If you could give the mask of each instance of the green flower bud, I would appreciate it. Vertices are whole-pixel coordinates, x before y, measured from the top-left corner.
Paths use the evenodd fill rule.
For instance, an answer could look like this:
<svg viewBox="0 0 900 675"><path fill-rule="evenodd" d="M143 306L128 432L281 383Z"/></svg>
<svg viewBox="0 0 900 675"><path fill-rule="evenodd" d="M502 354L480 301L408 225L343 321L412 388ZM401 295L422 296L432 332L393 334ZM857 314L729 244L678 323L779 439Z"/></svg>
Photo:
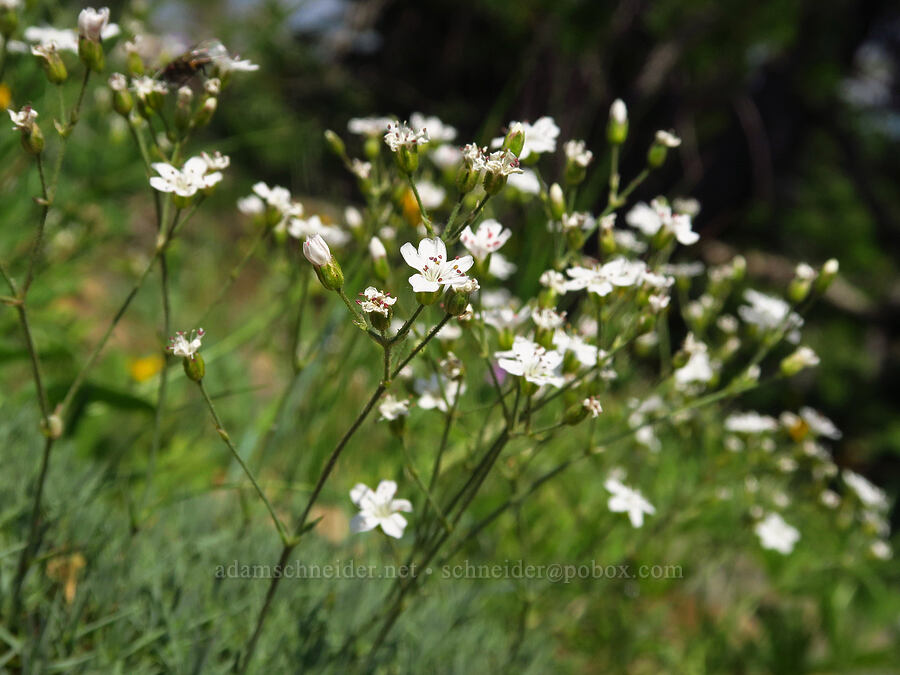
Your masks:
<svg viewBox="0 0 900 675"><path fill-rule="evenodd" d="M498 173L485 172L484 177L483 186L487 194L493 196L499 193L505 186L508 180L508 176Z"/></svg>
<svg viewBox="0 0 900 675"><path fill-rule="evenodd" d="M452 287L447 291L445 302L445 311L452 316L460 316L466 312L469 304L470 294L480 287L477 281L473 278L469 278L466 283L458 286Z"/></svg>
<svg viewBox="0 0 900 675"><path fill-rule="evenodd" d="M667 157L668 149L678 147L681 143L681 139L671 132L663 131L658 131L652 144L648 151L647 160L648 166L653 169L658 168L664 164Z"/></svg>
<svg viewBox="0 0 900 675"><path fill-rule="evenodd" d="M345 160L347 158L345 145L343 140L334 131L327 129L324 133L324 138L329 149L338 157Z"/></svg>
<svg viewBox="0 0 900 675"><path fill-rule="evenodd" d="M588 409L583 403L577 403L568 407L564 415L563 422L567 425L574 426L585 420L589 413Z"/></svg>
<svg viewBox="0 0 900 675"><path fill-rule="evenodd" d="M45 47L41 45L36 45L31 48L32 53L39 58L40 63L48 79L53 84L60 85L66 81L68 77L68 73L64 63L61 57L54 46Z"/></svg>
<svg viewBox="0 0 900 675"><path fill-rule="evenodd" d="M140 56L136 50L130 49L127 54L126 61L126 67L127 71L130 75L138 77L144 75L145 71L143 62Z"/></svg>
<svg viewBox="0 0 900 675"><path fill-rule="evenodd" d="M206 126L211 120L217 108L217 97L210 97L205 99L202 105L195 114L193 121L194 126L199 127Z"/></svg>
<svg viewBox="0 0 900 675"><path fill-rule="evenodd" d="M557 182L551 185L549 192L549 207L551 214L555 220L561 220L566 210L565 199L563 191L561 187Z"/></svg>
<svg viewBox="0 0 900 675"><path fill-rule="evenodd" d="M64 424L61 418L58 414L51 414L45 419L41 421L41 432L48 438L54 440L58 439L62 436L64 429Z"/></svg>
<svg viewBox="0 0 900 675"><path fill-rule="evenodd" d="M473 169L463 164L458 171L456 178L456 184L457 188L461 194L467 194L476 188L481 177L481 172Z"/></svg>
<svg viewBox="0 0 900 675"><path fill-rule="evenodd" d="M381 142L379 138L375 136L368 136L365 141L363 148L366 158L373 162L379 155L381 150Z"/></svg>
<svg viewBox="0 0 900 675"><path fill-rule="evenodd" d="M831 258L822 267L816 280L814 286L816 292L820 294L825 292L837 276L839 269L839 263L837 259Z"/></svg>
<svg viewBox="0 0 900 675"><path fill-rule="evenodd" d="M500 350L510 350L512 347L514 342L515 336L512 330L508 328L504 328L499 331L498 339L498 343Z"/></svg>
<svg viewBox="0 0 900 675"><path fill-rule="evenodd" d="M427 306L436 303L441 297L441 289L430 292L417 292L415 296L418 303Z"/></svg>
<svg viewBox="0 0 900 675"><path fill-rule="evenodd" d="M807 368L817 366L821 360L811 348L805 346L801 346L794 352L782 360L780 364L780 371L786 377L792 377Z"/></svg>
<svg viewBox="0 0 900 675"><path fill-rule="evenodd" d="M195 354L191 357L184 357L182 363L184 371L188 378L196 382L202 380L205 375L205 362L200 354Z"/></svg>
<svg viewBox="0 0 900 675"><path fill-rule="evenodd" d="M7 7L7 8L0 10L0 33L3 37L5 42L8 41L9 37L13 34L18 26L19 19L17 10L13 7Z"/></svg>
<svg viewBox="0 0 900 675"><path fill-rule="evenodd" d="M105 57L102 45L99 41L93 41L85 37L80 37L78 43L78 53L81 60L87 68L95 72L102 72L105 68Z"/></svg>
<svg viewBox="0 0 900 675"><path fill-rule="evenodd" d="M511 127L504 139L501 149L510 151L518 157L523 150L525 139L524 127L520 122L516 122Z"/></svg>
<svg viewBox="0 0 900 675"><path fill-rule="evenodd" d="M610 144L615 145L619 145L623 144L627 137L628 131L628 118L626 104L620 99L616 99L610 107L609 119L607 129L607 139Z"/></svg>
<svg viewBox="0 0 900 675"><path fill-rule="evenodd" d="M395 153L395 159L398 166L401 171L407 174L413 174L418 168L419 164L418 147L414 144L409 145L405 144L399 147Z"/></svg>

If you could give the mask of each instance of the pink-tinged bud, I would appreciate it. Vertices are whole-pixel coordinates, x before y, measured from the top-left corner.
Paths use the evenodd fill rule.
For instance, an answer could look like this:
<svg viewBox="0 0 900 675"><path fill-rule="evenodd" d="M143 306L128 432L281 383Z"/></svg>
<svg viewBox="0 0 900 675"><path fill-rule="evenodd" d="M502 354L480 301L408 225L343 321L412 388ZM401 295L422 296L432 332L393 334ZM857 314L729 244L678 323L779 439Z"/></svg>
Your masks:
<svg viewBox="0 0 900 675"><path fill-rule="evenodd" d="M303 245L303 253L307 260L315 266L319 267L330 263L333 257L327 244L322 236L317 234L307 238Z"/></svg>
<svg viewBox="0 0 900 675"><path fill-rule="evenodd" d="M307 238L303 245L303 254L313 265L319 280L327 290L337 291L343 287L344 277L341 268L331 253L329 248L323 237L317 234Z"/></svg>

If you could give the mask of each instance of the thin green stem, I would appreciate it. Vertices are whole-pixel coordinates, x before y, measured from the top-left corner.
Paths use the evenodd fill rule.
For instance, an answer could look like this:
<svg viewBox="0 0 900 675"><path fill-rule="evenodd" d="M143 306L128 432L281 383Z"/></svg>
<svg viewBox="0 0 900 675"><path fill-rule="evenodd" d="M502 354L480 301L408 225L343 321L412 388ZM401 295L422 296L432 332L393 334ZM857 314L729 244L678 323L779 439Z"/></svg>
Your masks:
<svg viewBox="0 0 900 675"><path fill-rule="evenodd" d="M452 317L450 314L446 314L441 320L401 363L396 367L391 375L390 379L393 380L400 372L428 343Z"/></svg>
<svg viewBox="0 0 900 675"><path fill-rule="evenodd" d="M289 542L289 537L266 494L259 485L254 475L242 458L230 438L216 411L215 407L201 379L196 382L213 418L217 432L228 447L234 458L239 464L252 484L257 493L264 503L284 545Z"/></svg>
<svg viewBox="0 0 900 675"><path fill-rule="evenodd" d="M69 388L62 402L58 407L58 411L63 412L67 409L83 384L87 374L91 370L119 322L142 286L157 260L167 249L177 231L193 216L199 205L199 201L185 217L179 220L180 209L176 211L172 226L165 234L161 234L155 253L144 269L107 327L105 331L84 365L78 373Z"/></svg>
<svg viewBox="0 0 900 675"><path fill-rule="evenodd" d="M307 520L312 509L346 445L365 420L386 389L384 385L380 384L362 410L340 440L328 458L322 470L304 509L297 521L293 536L285 542L278 564L283 566L305 532ZM281 575L273 575L253 632L244 651L243 661L238 668L238 673L246 673L253 656L281 578Z"/></svg>
<svg viewBox="0 0 900 675"><path fill-rule="evenodd" d="M433 495L433 484L430 488L425 485L415 467L414 461L405 441L401 439L401 445L405 456L407 469L414 482L426 498L427 502L434 510L438 518L447 532L452 532L452 527L442 512ZM427 512L423 510L423 518Z"/></svg>
<svg viewBox="0 0 900 675"><path fill-rule="evenodd" d="M434 237L434 232L432 222L423 204L411 172L406 174L410 186L416 200L422 219L427 231L428 237Z"/></svg>
<svg viewBox="0 0 900 675"><path fill-rule="evenodd" d="M419 304L410 317L401 327L396 334L390 341L392 344L398 342L404 338L409 331L412 325L424 308L425 305Z"/></svg>
<svg viewBox="0 0 900 675"><path fill-rule="evenodd" d="M37 546L40 511L44 486L49 467L50 455L55 440L49 436L45 439L40 468L31 513L29 533L25 548L21 552L18 562L16 575L13 585L11 619L17 617L21 609L21 592L25 577L28 571L32 557Z"/></svg>
<svg viewBox="0 0 900 675"><path fill-rule="evenodd" d="M215 298L206 309L197 323L198 326L202 326L209 316L212 311L224 298L230 289L237 280L244 267L253 256L259 246L269 235L270 229L266 228L261 230L255 237L245 253L237 264L232 268L226 280L221 286L219 292Z"/></svg>
<svg viewBox="0 0 900 675"><path fill-rule="evenodd" d="M43 155L39 154L35 156L42 189L42 209L34 242L32 248L26 278L21 290L21 296L23 301L33 281L38 258L40 257L45 231L47 218L50 207L50 197L44 171L42 156Z"/></svg>

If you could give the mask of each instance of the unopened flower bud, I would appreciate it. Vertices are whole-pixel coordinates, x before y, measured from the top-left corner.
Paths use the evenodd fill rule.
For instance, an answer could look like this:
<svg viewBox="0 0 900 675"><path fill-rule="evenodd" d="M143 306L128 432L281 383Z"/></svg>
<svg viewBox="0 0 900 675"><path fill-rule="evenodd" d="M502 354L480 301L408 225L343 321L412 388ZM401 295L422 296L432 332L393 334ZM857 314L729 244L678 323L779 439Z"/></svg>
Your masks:
<svg viewBox="0 0 900 675"><path fill-rule="evenodd" d="M464 164L460 168L456 177L456 184L458 191L462 194L467 194L476 188L481 177L481 172Z"/></svg>
<svg viewBox="0 0 900 675"><path fill-rule="evenodd" d="M45 419L41 421L41 432L48 438L54 440L58 439L62 436L64 429L64 424L61 418L58 414L51 414Z"/></svg>
<svg viewBox="0 0 900 675"><path fill-rule="evenodd" d="M0 34L4 39L5 44L13 33L14 33L19 23L18 8L17 3L10 3L0 3Z"/></svg>
<svg viewBox="0 0 900 675"><path fill-rule="evenodd" d="M380 280L385 281L388 279L390 272L389 264L387 258L387 252L381 240L377 237L373 237L369 244L369 251L373 261L373 269L376 275Z"/></svg>
<svg viewBox="0 0 900 675"><path fill-rule="evenodd" d="M469 298L471 293L479 289L479 285L476 279L470 277L465 283L457 286L451 287L447 293L445 303L445 311L452 316L460 316L466 312L469 304Z"/></svg>
<svg viewBox="0 0 900 675"><path fill-rule="evenodd" d="M522 151L524 146L525 138L524 126L519 122L515 122L509 130L500 149L508 150L518 157Z"/></svg>
<svg viewBox="0 0 900 675"><path fill-rule="evenodd" d="M217 98L213 97L209 97L204 101L202 105L197 111L194 117L193 124L197 127L202 127L208 124L212 118L217 108Z"/></svg>
<svg viewBox="0 0 900 675"><path fill-rule="evenodd" d="M781 373L786 377L792 377L807 368L818 366L820 360L816 353L810 348L805 346L801 346L794 352L782 360L780 366Z"/></svg>
<svg viewBox="0 0 900 675"><path fill-rule="evenodd" d="M837 259L832 258L825 262L820 271L814 285L815 291L820 294L825 292L837 276L839 269L839 263Z"/></svg>
<svg viewBox="0 0 900 675"><path fill-rule="evenodd" d="M128 41L125 45L127 54L126 57L126 69L129 74L133 76L143 76L145 71L143 61L138 51L134 42Z"/></svg>
<svg viewBox="0 0 900 675"><path fill-rule="evenodd" d="M109 85L113 93L113 106L117 113L125 117L129 115L133 108L134 103L132 95L128 88L127 78L122 73L113 73L109 79Z"/></svg>
<svg viewBox="0 0 900 675"><path fill-rule="evenodd" d="M343 287L344 279L343 272L331 253L327 244L321 235L317 234L307 238L303 245L303 254L313 265L320 282L328 290L337 291Z"/></svg>
<svg viewBox="0 0 900 675"><path fill-rule="evenodd" d="M736 283L740 283L745 278L747 269L747 261L743 256L739 255L733 258L731 262L731 279Z"/></svg>
<svg viewBox="0 0 900 675"><path fill-rule="evenodd" d="M668 149L678 147L681 143L681 139L677 137L674 133L660 130L656 134L654 141L648 151L647 160L648 166L653 169L658 168L664 164L667 157Z"/></svg>
<svg viewBox="0 0 900 675"><path fill-rule="evenodd" d="M796 267L795 276L790 283L788 289L788 296L791 301L796 304L800 303L808 297L817 273L812 267L805 263L801 263Z"/></svg>
<svg viewBox="0 0 900 675"><path fill-rule="evenodd" d="M32 54L39 58L42 67L49 81L53 84L59 85L65 82L68 76L67 70L64 63L55 46L52 44L48 46L36 45L31 48Z"/></svg>
<svg viewBox="0 0 900 675"><path fill-rule="evenodd" d="M345 160L347 158L345 145L343 140L335 132L328 128L324 133L324 137L327 145L332 152L338 157Z"/></svg>
<svg viewBox="0 0 900 675"><path fill-rule="evenodd" d="M11 110L8 111L15 128L21 132L21 139L23 147L29 154L38 155L43 151L44 145L44 138L40 128L36 121L39 113L29 106L25 106L18 112Z"/></svg>
<svg viewBox="0 0 900 675"><path fill-rule="evenodd" d="M188 378L196 382L202 380L205 375L205 363L202 356L200 354L196 354L192 357L187 357L183 358L182 363L184 371Z"/></svg>
<svg viewBox="0 0 900 675"><path fill-rule="evenodd" d="M87 68L95 72L102 72L105 67L105 56L101 42L95 42L80 36L78 43L78 53L81 60Z"/></svg>
<svg viewBox="0 0 900 675"><path fill-rule="evenodd" d="M612 104L610 108L609 119L607 129L607 138L608 142L614 145L619 145L623 144L627 137L628 131L628 117L626 105L621 99L616 99Z"/></svg>
<svg viewBox="0 0 900 675"><path fill-rule="evenodd" d="M558 183L553 183L549 190L549 205L551 214L555 220L561 220L565 212L565 199L563 191L561 187Z"/></svg>
<svg viewBox="0 0 900 675"><path fill-rule="evenodd" d="M427 292L421 291L415 293L416 300L420 304L427 306L434 304L441 298L441 290L437 290L435 291Z"/></svg>

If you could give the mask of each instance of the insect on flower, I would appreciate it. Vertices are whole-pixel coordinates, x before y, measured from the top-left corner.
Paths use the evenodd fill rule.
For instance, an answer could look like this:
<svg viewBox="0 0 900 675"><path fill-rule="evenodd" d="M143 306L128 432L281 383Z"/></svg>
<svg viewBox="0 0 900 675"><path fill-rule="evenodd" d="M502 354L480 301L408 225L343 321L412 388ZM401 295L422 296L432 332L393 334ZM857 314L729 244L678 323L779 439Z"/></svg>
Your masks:
<svg viewBox="0 0 900 675"><path fill-rule="evenodd" d="M214 62L217 57L229 55L222 42L217 39L211 39L199 43L167 64L157 73L156 78L174 84L183 85L199 74L205 75L207 66Z"/></svg>

